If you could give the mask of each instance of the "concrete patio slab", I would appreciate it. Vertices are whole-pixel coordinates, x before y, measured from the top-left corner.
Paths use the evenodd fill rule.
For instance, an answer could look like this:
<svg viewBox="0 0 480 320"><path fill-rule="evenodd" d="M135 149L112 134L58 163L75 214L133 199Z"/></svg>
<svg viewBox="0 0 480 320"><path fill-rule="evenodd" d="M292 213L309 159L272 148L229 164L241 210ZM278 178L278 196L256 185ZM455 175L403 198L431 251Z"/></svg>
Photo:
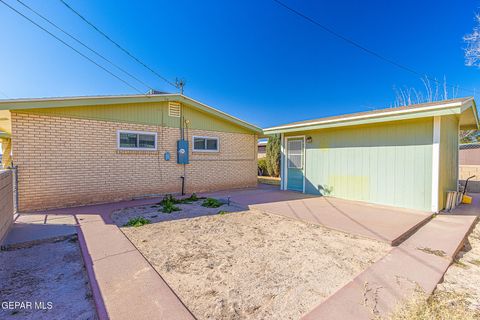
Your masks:
<svg viewBox="0 0 480 320"><path fill-rule="evenodd" d="M19 214L16 218L3 242L1 243L2 247L9 247L29 244L48 239L68 237L77 233L76 220L71 216L46 215L26 214Z"/></svg>
<svg viewBox="0 0 480 320"><path fill-rule="evenodd" d="M249 208L258 210L325 226L329 228L386 242L392 245L397 245L431 218L432 214L428 212L378 205L330 197L322 197L287 191L282 191L276 186L263 186L257 188L238 190L230 190L222 192L208 194L208 196L223 197L228 197L233 201Z"/></svg>
<svg viewBox="0 0 480 320"><path fill-rule="evenodd" d="M438 215L392 251L374 264L311 311L301 319L369 319L380 316L385 316L390 312L400 303L412 295L419 288L428 295L433 292L462 246L466 238L476 223L477 216L467 215L461 215L457 212L453 215ZM480 211L476 211L478 216Z"/></svg>

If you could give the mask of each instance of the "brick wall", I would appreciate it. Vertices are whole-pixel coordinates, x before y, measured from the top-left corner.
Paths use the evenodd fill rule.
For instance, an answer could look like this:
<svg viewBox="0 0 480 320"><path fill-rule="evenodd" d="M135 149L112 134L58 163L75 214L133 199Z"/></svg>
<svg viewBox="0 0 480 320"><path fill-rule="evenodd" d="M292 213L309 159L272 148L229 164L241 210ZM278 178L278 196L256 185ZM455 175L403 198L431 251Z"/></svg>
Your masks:
<svg viewBox="0 0 480 320"><path fill-rule="evenodd" d="M181 175L186 174L186 193L252 186L256 185L256 149L257 137L252 134L233 133L197 130L187 130L191 146L191 135L214 136L219 138L219 153L192 153L190 145L190 164L185 166L176 164L176 142L180 136L179 129L156 126L36 115L12 112L13 148L14 161L18 168L19 190L19 210L23 211L121 200L153 194L176 193L181 191ZM117 130L152 131L158 134L158 151L121 151L117 149ZM164 151L170 151L171 161L164 161Z"/></svg>
<svg viewBox="0 0 480 320"><path fill-rule="evenodd" d="M14 208L13 207L13 187L12 172L9 170L0 170L0 242L2 241L13 221Z"/></svg>

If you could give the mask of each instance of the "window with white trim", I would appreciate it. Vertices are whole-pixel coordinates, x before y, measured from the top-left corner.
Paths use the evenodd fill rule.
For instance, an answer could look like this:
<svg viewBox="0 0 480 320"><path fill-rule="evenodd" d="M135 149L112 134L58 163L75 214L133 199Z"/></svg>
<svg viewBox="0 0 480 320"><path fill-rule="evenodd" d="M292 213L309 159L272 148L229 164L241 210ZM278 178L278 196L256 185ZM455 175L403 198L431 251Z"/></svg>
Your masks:
<svg viewBox="0 0 480 320"><path fill-rule="evenodd" d="M118 149L123 150L157 150L157 133L153 132L128 131L127 131L117 131L117 143Z"/></svg>
<svg viewBox="0 0 480 320"><path fill-rule="evenodd" d="M303 139L294 139L290 140L289 138L287 146L287 160L288 168L301 169L303 169L304 153Z"/></svg>
<svg viewBox="0 0 480 320"><path fill-rule="evenodd" d="M218 152L219 150L219 139L216 137L211 137L193 136L193 144L192 142L193 147L192 151L205 152Z"/></svg>

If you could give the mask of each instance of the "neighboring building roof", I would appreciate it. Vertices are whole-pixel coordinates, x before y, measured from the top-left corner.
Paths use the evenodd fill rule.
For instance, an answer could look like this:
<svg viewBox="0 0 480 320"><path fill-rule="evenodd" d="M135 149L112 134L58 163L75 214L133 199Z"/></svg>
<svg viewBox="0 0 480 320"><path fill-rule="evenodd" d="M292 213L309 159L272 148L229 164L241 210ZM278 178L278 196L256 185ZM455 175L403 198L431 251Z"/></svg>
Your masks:
<svg viewBox="0 0 480 320"><path fill-rule="evenodd" d="M42 108L76 107L81 106L104 105L117 104L138 103L168 101L176 101L185 103L190 105L197 109L238 125L254 132L261 133L262 129L258 127L240 119L181 94L157 93L152 94L138 95L117 95L95 96L62 97L48 98L9 99L0 100L0 110L16 110Z"/></svg>
<svg viewBox="0 0 480 320"><path fill-rule="evenodd" d="M291 132L326 128L332 127L358 125L362 124L391 121L433 116L438 115L461 114L465 112L469 113L461 123L461 126L465 128L478 128L479 125L476 107L473 97L460 98L442 101L390 108L354 113L303 121L295 122L264 129L264 134L272 134L284 132Z"/></svg>

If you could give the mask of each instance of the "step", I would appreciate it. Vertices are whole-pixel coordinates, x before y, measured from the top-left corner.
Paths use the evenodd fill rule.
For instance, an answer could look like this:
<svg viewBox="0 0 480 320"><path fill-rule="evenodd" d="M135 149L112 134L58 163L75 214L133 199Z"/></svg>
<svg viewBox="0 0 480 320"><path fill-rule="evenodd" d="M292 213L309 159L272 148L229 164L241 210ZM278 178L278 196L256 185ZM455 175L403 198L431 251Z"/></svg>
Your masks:
<svg viewBox="0 0 480 320"><path fill-rule="evenodd" d="M407 300L420 287L425 293L430 294L435 290L437 284L442 281L443 276L461 247L476 221L477 217L471 216L465 216L439 215L430 221L409 238L397 247L393 248L388 254L365 270L346 285L337 291L305 315L301 319L369 319L390 313L398 303Z"/></svg>

